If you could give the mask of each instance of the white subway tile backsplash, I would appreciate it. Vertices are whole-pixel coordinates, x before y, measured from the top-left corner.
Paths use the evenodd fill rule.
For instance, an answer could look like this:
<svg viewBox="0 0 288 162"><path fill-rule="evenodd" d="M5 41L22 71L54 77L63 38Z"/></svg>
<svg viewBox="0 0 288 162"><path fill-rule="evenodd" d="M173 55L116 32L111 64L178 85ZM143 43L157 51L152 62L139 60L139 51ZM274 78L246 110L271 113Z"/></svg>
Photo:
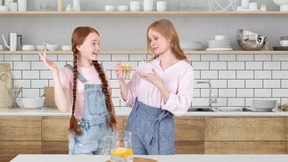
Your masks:
<svg viewBox="0 0 288 162"><path fill-rule="evenodd" d="M255 61L271 61L271 55L255 55Z"/></svg>
<svg viewBox="0 0 288 162"><path fill-rule="evenodd" d="M141 54L133 55L133 54L129 56L129 61L141 61L139 62L146 60L146 55L145 54ZM125 61L127 61L126 59Z"/></svg>
<svg viewBox="0 0 288 162"><path fill-rule="evenodd" d="M210 62L210 69L213 70L220 70L227 69L227 62Z"/></svg>
<svg viewBox="0 0 288 162"><path fill-rule="evenodd" d="M240 107L245 105L245 99L243 98L228 98L228 105L226 106L240 106Z"/></svg>
<svg viewBox="0 0 288 162"><path fill-rule="evenodd" d="M103 62L103 66L107 69L105 70L114 70L114 69L116 65L116 63L119 63L117 62ZM132 68L133 68L133 67L132 66Z"/></svg>
<svg viewBox="0 0 288 162"><path fill-rule="evenodd" d="M272 72L273 76L273 79L288 79L288 71L274 71Z"/></svg>
<svg viewBox="0 0 288 162"><path fill-rule="evenodd" d="M281 102L280 102L281 104L288 104L288 98L281 98ZM279 102L278 103L279 103Z"/></svg>
<svg viewBox="0 0 288 162"><path fill-rule="evenodd" d="M240 62L242 61L238 62L228 62L228 69L231 70L244 70L244 62Z"/></svg>
<svg viewBox="0 0 288 162"><path fill-rule="evenodd" d="M16 70L29 70L30 68L30 62L14 62L13 65L13 69Z"/></svg>
<svg viewBox="0 0 288 162"><path fill-rule="evenodd" d="M199 96L204 97L209 97L209 89L201 89L200 91L201 95ZM218 95L218 90L216 89L211 89L211 97L216 95L217 97Z"/></svg>
<svg viewBox="0 0 288 162"><path fill-rule="evenodd" d="M41 61L40 57L38 56L39 57L35 57L35 55L30 55L32 54L28 55L23 54L22 57L23 57L23 61Z"/></svg>
<svg viewBox="0 0 288 162"><path fill-rule="evenodd" d="M210 80L210 81L212 88L226 88L227 86L227 81L225 80Z"/></svg>
<svg viewBox="0 0 288 162"><path fill-rule="evenodd" d="M236 97L236 90L234 89L219 89L219 97Z"/></svg>
<svg viewBox="0 0 288 162"><path fill-rule="evenodd" d="M288 88L288 80L281 80L281 88Z"/></svg>
<svg viewBox="0 0 288 162"><path fill-rule="evenodd" d="M246 64L245 68L248 70L259 70L263 68L262 63L263 62L246 62Z"/></svg>
<svg viewBox="0 0 288 162"><path fill-rule="evenodd" d="M41 71L40 72L40 79L53 79L51 72L47 70L48 71L44 70L46 71L43 70Z"/></svg>
<svg viewBox="0 0 288 162"><path fill-rule="evenodd" d="M209 62L198 62L194 61L193 63L192 61L192 65L194 69L195 70L208 70L209 68Z"/></svg>
<svg viewBox="0 0 288 162"><path fill-rule="evenodd" d="M236 55L219 55L219 61L236 61Z"/></svg>
<svg viewBox="0 0 288 162"><path fill-rule="evenodd" d="M45 88L43 87L48 86L48 80L31 80L31 88Z"/></svg>
<svg viewBox="0 0 288 162"><path fill-rule="evenodd" d="M58 61L66 61L70 63L71 62L73 62L73 54L60 54L62 55L58 55Z"/></svg>
<svg viewBox="0 0 288 162"><path fill-rule="evenodd" d="M281 69L286 70L288 69L288 62L281 62Z"/></svg>
<svg viewBox="0 0 288 162"><path fill-rule="evenodd" d="M200 61L200 55L198 54L188 54L186 55L188 60L191 61L192 61L192 65L193 65L193 61Z"/></svg>
<svg viewBox="0 0 288 162"><path fill-rule="evenodd" d="M97 57L98 61L111 61L111 55L109 54L98 54L98 59Z"/></svg>
<svg viewBox="0 0 288 162"><path fill-rule="evenodd" d="M253 79L254 77L253 71L237 71L237 79Z"/></svg>
<svg viewBox="0 0 288 162"><path fill-rule="evenodd" d="M264 70L280 70L280 62L264 62Z"/></svg>
<svg viewBox="0 0 288 162"><path fill-rule="evenodd" d="M209 98L193 98L192 102L192 106L195 107L200 106L198 107L202 106L201 107L203 106L207 106L208 108L209 104Z"/></svg>
<svg viewBox="0 0 288 162"><path fill-rule="evenodd" d="M200 90L202 89L194 89L193 92L193 97L195 98L199 98L200 96Z"/></svg>
<svg viewBox="0 0 288 162"><path fill-rule="evenodd" d="M255 79L271 79L271 71L255 71Z"/></svg>
<svg viewBox="0 0 288 162"><path fill-rule="evenodd" d="M198 79L199 81L200 77L201 72L197 70L194 70L194 79Z"/></svg>
<svg viewBox="0 0 288 162"><path fill-rule="evenodd" d="M112 101L115 108L116 107L120 106L120 101L119 97L112 97Z"/></svg>
<svg viewBox="0 0 288 162"><path fill-rule="evenodd" d="M14 79L13 82L13 86L16 86L26 88L31 88L30 80L22 80L24 79L18 80Z"/></svg>
<svg viewBox="0 0 288 162"><path fill-rule="evenodd" d="M288 55L279 55L273 54L272 57L272 61L288 61Z"/></svg>
<svg viewBox="0 0 288 162"><path fill-rule="evenodd" d="M219 71L219 79L235 79L236 77L236 71Z"/></svg>
<svg viewBox="0 0 288 162"><path fill-rule="evenodd" d="M254 90L252 89L237 89L237 97L253 97L254 95Z"/></svg>
<svg viewBox="0 0 288 162"><path fill-rule="evenodd" d="M48 85L49 87L53 87L54 85L54 80L52 79L48 79Z"/></svg>
<svg viewBox="0 0 288 162"><path fill-rule="evenodd" d="M21 61L21 55L17 55L13 54L14 55L5 55L5 56L4 60L7 61Z"/></svg>
<svg viewBox="0 0 288 162"><path fill-rule="evenodd" d="M31 69L34 70L41 70L48 69L43 62L31 62ZM57 68L60 69L60 67Z"/></svg>
<svg viewBox="0 0 288 162"><path fill-rule="evenodd" d="M201 56L201 61L217 61L218 59L218 55L201 55L200 58Z"/></svg>
<svg viewBox="0 0 288 162"><path fill-rule="evenodd" d="M128 55L124 54L118 54L116 55L112 55L112 61L127 61L128 59Z"/></svg>
<svg viewBox="0 0 288 162"><path fill-rule="evenodd" d="M275 97L288 97L288 88L286 89L272 89L272 96Z"/></svg>
<svg viewBox="0 0 288 162"><path fill-rule="evenodd" d="M246 85L245 88L262 88L263 87L262 84L262 80L247 80L245 81Z"/></svg>
<svg viewBox="0 0 288 162"><path fill-rule="evenodd" d="M228 80L228 88L244 88L244 80Z"/></svg>
<svg viewBox="0 0 288 162"><path fill-rule="evenodd" d="M271 92L272 94L271 89L255 89L255 96L253 97L263 97L267 98L268 97L272 97L271 94L272 96Z"/></svg>
<svg viewBox="0 0 288 162"><path fill-rule="evenodd" d="M11 72L11 78L14 79L21 79L22 77L22 72L20 71L13 71L15 70L9 72Z"/></svg>
<svg viewBox="0 0 288 162"><path fill-rule="evenodd" d="M0 61L3 61L3 56L5 55L1 55L0 53Z"/></svg>
<svg viewBox="0 0 288 162"><path fill-rule="evenodd" d="M23 75L22 78L25 79L38 79L39 77L39 71L23 71L22 74Z"/></svg>
<svg viewBox="0 0 288 162"><path fill-rule="evenodd" d="M227 102L227 98L217 98L217 103L213 103L212 106L227 106L228 105ZM214 97L214 96L213 95L213 97Z"/></svg>
<svg viewBox="0 0 288 162"><path fill-rule="evenodd" d="M237 55L237 59L236 57L237 61L250 61L254 60L253 55Z"/></svg>
<svg viewBox="0 0 288 162"><path fill-rule="evenodd" d="M201 79L214 79L218 78L218 72L216 71L201 71L201 77L200 75Z"/></svg>
<svg viewBox="0 0 288 162"><path fill-rule="evenodd" d="M48 54L46 55L47 59L48 59L53 62L56 62L58 59L58 55L54 54ZM39 58L39 60L41 60L39 55L36 55L34 56Z"/></svg>
<svg viewBox="0 0 288 162"><path fill-rule="evenodd" d="M120 88L119 81L117 80L111 80L110 78L110 82L109 80L111 88L116 89L116 88Z"/></svg>
<svg viewBox="0 0 288 162"><path fill-rule="evenodd" d="M280 82L281 84L280 80L264 80L264 88L280 88Z"/></svg>
<svg viewBox="0 0 288 162"><path fill-rule="evenodd" d="M119 97L120 95L120 89L112 89L111 95L114 97L117 96Z"/></svg>

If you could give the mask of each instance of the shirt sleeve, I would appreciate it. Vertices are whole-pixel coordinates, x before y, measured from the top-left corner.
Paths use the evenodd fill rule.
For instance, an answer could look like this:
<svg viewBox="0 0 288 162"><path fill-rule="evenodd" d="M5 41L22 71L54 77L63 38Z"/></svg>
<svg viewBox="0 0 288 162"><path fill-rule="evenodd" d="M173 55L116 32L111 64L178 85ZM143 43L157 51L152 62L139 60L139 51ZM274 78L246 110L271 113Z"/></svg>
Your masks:
<svg viewBox="0 0 288 162"><path fill-rule="evenodd" d="M126 102L123 98L121 91L120 92L120 97L119 97L122 102L125 106L132 107L133 107L134 103L135 103L136 95L136 83L138 78L139 77L135 74L134 73L131 79L127 84L128 88L128 94Z"/></svg>
<svg viewBox="0 0 288 162"><path fill-rule="evenodd" d="M188 70L182 75L178 84L178 92L176 93L170 92L169 98L165 105L162 108L162 109L167 110L174 114L176 116L180 116L187 112L188 109L191 103L193 98L194 80L194 73L193 68L189 68L189 70Z"/></svg>
<svg viewBox="0 0 288 162"><path fill-rule="evenodd" d="M65 67L62 67L59 71L60 83L61 81L62 88L71 88L72 86L72 81L71 76L68 75L69 71L69 69Z"/></svg>

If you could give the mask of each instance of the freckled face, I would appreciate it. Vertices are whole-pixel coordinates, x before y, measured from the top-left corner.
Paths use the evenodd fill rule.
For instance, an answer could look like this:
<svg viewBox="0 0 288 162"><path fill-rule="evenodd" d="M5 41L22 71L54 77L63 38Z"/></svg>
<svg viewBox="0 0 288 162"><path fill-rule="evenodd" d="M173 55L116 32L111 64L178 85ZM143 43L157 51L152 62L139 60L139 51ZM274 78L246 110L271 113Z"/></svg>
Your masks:
<svg viewBox="0 0 288 162"><path fill-rule="evenodd" d="M80 52L80 57L88 61L93 60L97 60L98 55L100 51L100 37L97 33L91 32L86 38L82 45L81 45L77 47Z"/></svg>
<svg viewBox="0 0 288 162"><path fill-rule="evenodd" d="M150 45L154 51L154 52L156 55L160 55L164 53L165 53L170 50L170 44L171 40L166 38L158 32L152 29L149 29L148 34L149 42L150 40Z"/></svg>

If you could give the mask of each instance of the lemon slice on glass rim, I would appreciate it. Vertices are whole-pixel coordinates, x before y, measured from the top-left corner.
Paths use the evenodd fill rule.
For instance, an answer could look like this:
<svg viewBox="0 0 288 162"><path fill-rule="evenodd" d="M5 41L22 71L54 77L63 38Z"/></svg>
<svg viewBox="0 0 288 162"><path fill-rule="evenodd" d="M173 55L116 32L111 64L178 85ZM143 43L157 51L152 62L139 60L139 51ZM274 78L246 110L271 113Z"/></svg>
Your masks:
<svg viewBox="0 0 288 162"><path fill-rule="evenodd" d="M133 152L132 149L121 147L119 147L114 149L111 151L112 156L113 155L114 155L122 157L127 157L128 156Z"/></svg>

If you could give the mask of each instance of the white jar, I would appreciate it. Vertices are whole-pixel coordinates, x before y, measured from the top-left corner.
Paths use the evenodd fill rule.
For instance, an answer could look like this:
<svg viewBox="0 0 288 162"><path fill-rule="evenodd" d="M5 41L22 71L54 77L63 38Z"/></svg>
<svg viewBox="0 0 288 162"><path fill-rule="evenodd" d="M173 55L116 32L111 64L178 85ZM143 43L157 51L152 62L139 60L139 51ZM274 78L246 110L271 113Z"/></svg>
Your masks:
<svg viewBox="0 0 288 162"><path fill-rule="evenodd" d="M72 7L71 4L67 4L66 7L66 11L72 11Z"/></svg>
<svg viewBox="0 0 288 162"><path fill-rule="evenodd" d="M18 11L27 11L27 0L18 0Z"/></svg>
<svg viewBox="0 0 288 162"><path fill-rule="evenodd" d="M17 10L17 3L15 2L10 2L8 8L9 11L16 12Z"/></svg>
<svg viewBox="0 0 288 162"><path fill-rule="evenodd" d="M241 3L242 8L244 9L248 9L249 7L249 0L242 0Z"/></svg>

